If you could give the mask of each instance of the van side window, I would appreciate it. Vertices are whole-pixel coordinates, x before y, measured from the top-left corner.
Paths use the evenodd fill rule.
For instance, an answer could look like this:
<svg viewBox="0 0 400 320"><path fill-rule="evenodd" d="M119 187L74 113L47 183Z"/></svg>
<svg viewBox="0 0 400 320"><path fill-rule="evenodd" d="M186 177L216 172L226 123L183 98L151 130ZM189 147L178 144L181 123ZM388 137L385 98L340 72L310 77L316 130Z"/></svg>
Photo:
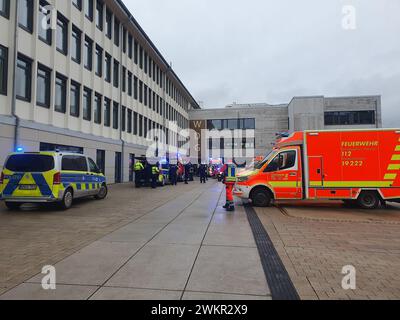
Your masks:
<svg viewBox="0 0 400 320"><path fill-rule="evenodd" d="M82 156L78 156L68 155L67 156L63 156L62 161L62 170L69 171L78 171L85 172L88 170L86 158Z"/></svg>
<svg viewBox="0 0 400 320"><path fill-rule="evenodd" d="M294 167L296 162L296 151L292 150L291 151L287 151L279 153L269 164L265 170L265 172L273 172L277 171L284 170Z"/></svg>
<svg viewBox="0 0 400 320"><path fill-rule="evenodd" d="M96 173L100 173L100 169L99 169L94 161L90 158L88 158L89 164L90 173L91 172Z"/></svg>

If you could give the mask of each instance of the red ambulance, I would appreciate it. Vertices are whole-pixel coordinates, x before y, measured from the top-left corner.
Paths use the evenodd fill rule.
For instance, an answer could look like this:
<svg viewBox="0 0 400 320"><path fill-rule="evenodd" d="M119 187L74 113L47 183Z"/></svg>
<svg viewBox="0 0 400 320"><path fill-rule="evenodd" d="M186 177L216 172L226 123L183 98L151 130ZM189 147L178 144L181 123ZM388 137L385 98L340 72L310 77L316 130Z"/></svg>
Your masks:
<svg viewBox="0 0 400 320"><path fill-rule="evenodd" d="M294 132L291 136L281 139L270 154L262 161L255 165L254 170L244 172L238 176L234 194L242 198L251 199L254 206L268 206L272 200L292 200L310 199L321 200L331 199L358 203L362 208L373 209L386 201L400 202L400 129L365 129L367 130L315 131Z"/></svg>

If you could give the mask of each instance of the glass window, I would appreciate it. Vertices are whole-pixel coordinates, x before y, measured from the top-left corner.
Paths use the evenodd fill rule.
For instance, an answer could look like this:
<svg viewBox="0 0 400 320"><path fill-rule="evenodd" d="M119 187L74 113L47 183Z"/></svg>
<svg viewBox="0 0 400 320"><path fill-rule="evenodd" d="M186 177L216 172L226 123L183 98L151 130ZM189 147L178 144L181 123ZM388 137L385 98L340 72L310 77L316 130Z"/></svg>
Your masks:
<svg viewBox="0 0 400 320"><path fill-rule="evenodd" d="M83 118L84 120L91 121L92 100L92 92L90 89L86 88L84 88L83 93Z"/></svg>
<svg viewBox="0 0 400 320"><path fill-rule="evenodd" d="M70 115L75 117L79 117L80 115L80 84L77 83L72 81L71 83L70 94Z"/></svg>
<svg viewBox="0 0 400 320"><path fill-rule="evenodd" d="M66 111L66 101L67 79L63 76L59 74L56 75L55 96L55 111L63 113L67 112Z"/></svg>
<svg viewBox="0 0 400 320"><path fill-rule="evenodd" d="M37 76L37 105L48 108L50 108L50 93L51 77L51 73L50 69L41 65L38 65Z"/></svg>
<svg viewBox="0 0 400 320"><path fill-rule="evenodd" d="M103 21L104 17L103 4L102 0L97 0L96 3L96 25L102 32L103 28Z"/></svg>
<svg viewBox="0 0 400 320"><path fill-rule="evenodd" d="M38 38L48 44L51 45L52 39L52 32L51 28L47 24L47 17L50 12L46 8L47 5L48 7L48 3L42 0L41 0L39 6L38 27ZM44 27L44 22L46 22L46 24Z"/></svg>
<svg viewBox="0 0 400 320"><path fill-rule="evenodd" d="M118 129L119 127L119 107L118 103L114 102L113 107L113 127L114 129Z"/></svg>
<svg viewBox="0 0 400 320"><path fill-rule="evenodd" d="M92 64L93 54L93 41L89 38L86 35L85 39L84 60L84 66L86 69L91 71L93 63Z"/></svg>
<svg viewBox="0 0 400 320"><path fill-rule="evenodd" d="M96 45L96 54L95 71L97 76L102 77L102 73L103 59L103 50L100 46Z"/></svg>
<svg viewBox="0 0 400 320"><path fill-rule="evenodd" d="M77 28L74 25L72 28L72 33L71 52L71 59L79 64L81 63L81 31Z"/></svg>
<svg viewBox="0 0 400 320"><path fill-rule="evenodd" d="M105 55L105 81L109 83L111 83L111 71L112 65L111 67L112 61L112 60L111 56L107 53Z"/></svg>
<svg viewBox="0 0 400 320"><path fill-rule="evenodd" d="M33 28L33 0L19 0L18 7L18 22L20 27L21 27L32 34Z"/></svg>
<svg viewBox="0 0 400 320"><path fill-rule="evenodd" d="M5 95L7 95L8 74L8 49L0 45L0 94Z"/></svg>
<svg viewBox="0 0 400 320"><path fill-rule="evenodd" d="M97 124L101 124L102 116L102 97L100 94L96 93L94 99L94 122Z"/></svg>
<svg viewBox="0 0 400 320"><path fill-rule="evenodd" d="M51 156L35 154L36 155L30 154L20 154L16 155L11 155L6 162L5 167L9 170L15 172L44 172L49 171L53 169L55 164L54 162L54 158Z"/></svg>
<svg viewBox="0 0 400 320"><path fill-rule="evenodd" d="M57 50L65 55L67 55L68 51L68 21L63 17L59 14L57 20L57 42L56 40L57 46Z"/></svg>
<svg viewBox="0 0 400 320"><path fill-rule="evenodd" d="M10 10L10 0L0 0L0 15L8 19L9 18Z"/></svg>
<svg viewBox="0 0 400 320"><path fill-rule="evenodd" d="M88 168L86 158L87 157L71 155L67 155L62 157L62 170L65 171L72 171L87 172Z"/></svg>
<svg viewBox="0 0 400 320"><path fill-rule="evenodd" d="M111 116L111 103L110 99L106 98L104 98L104 126L109 127L111 127L110 126L111 120L110 122Z"/></svg>
<svg viewBox="0 0 400 320"><path fill-rule="evenodd" d="M106 29L105 27L106 33L106 35L110 40L112 36L112 13L111 11L107 9L106 12Z"/></svg>
<svg viewBox="0 0 400 320"><path fill-rule="evenodd" d="M93 21L93 0L85 0L85 16L91 21Z"/></svg>
<svg viewBox="0 0 400 320"><path fill-rule="evenodd" d="M16 87L16 95L18 99L27 101L31 101L31 85L32 69L31 60L20 55L19 54L17 62Z"/></svg>

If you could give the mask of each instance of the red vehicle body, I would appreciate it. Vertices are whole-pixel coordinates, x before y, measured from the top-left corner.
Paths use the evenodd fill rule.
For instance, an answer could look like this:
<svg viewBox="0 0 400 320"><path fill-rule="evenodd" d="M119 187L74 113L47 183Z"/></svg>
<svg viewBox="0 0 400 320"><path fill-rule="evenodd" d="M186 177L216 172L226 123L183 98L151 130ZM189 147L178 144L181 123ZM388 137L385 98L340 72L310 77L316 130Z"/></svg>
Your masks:
<svg viewBox="0 0 400 320"><path fill-rule="evenodd" d="M350 202L356 202L364 208L377 208L380 202L391 201L400 202L400 129L375 130L367 129L365 130L323 131L313 131L297 132L288 137L280 140L272 152L251 171L247 171L238 176L238 181L235 188L235 195L252 200L256 206L268 206L271 200L290 199L298 200L303 199L338 199Z"/></svg>

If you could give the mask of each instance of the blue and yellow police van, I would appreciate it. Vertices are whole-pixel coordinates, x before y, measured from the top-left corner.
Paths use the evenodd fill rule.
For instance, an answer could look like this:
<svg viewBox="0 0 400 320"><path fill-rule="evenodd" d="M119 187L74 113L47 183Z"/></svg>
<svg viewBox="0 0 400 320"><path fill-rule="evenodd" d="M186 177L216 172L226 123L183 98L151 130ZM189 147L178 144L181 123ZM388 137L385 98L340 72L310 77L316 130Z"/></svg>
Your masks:
<svg viewBox="0 0 400 320"><path fill-rule="evenodd" d="M6 206L11 210L19 209L22 204L27 203L58 203L61 209L69 209L72 205L73 199L92 196L100 200L105 198L108 192L106 178L92 159L81 154L58 152L22 152L20 153L13 153L8 156L5 162L0 179L0 199L5 201Z"/></svg>

